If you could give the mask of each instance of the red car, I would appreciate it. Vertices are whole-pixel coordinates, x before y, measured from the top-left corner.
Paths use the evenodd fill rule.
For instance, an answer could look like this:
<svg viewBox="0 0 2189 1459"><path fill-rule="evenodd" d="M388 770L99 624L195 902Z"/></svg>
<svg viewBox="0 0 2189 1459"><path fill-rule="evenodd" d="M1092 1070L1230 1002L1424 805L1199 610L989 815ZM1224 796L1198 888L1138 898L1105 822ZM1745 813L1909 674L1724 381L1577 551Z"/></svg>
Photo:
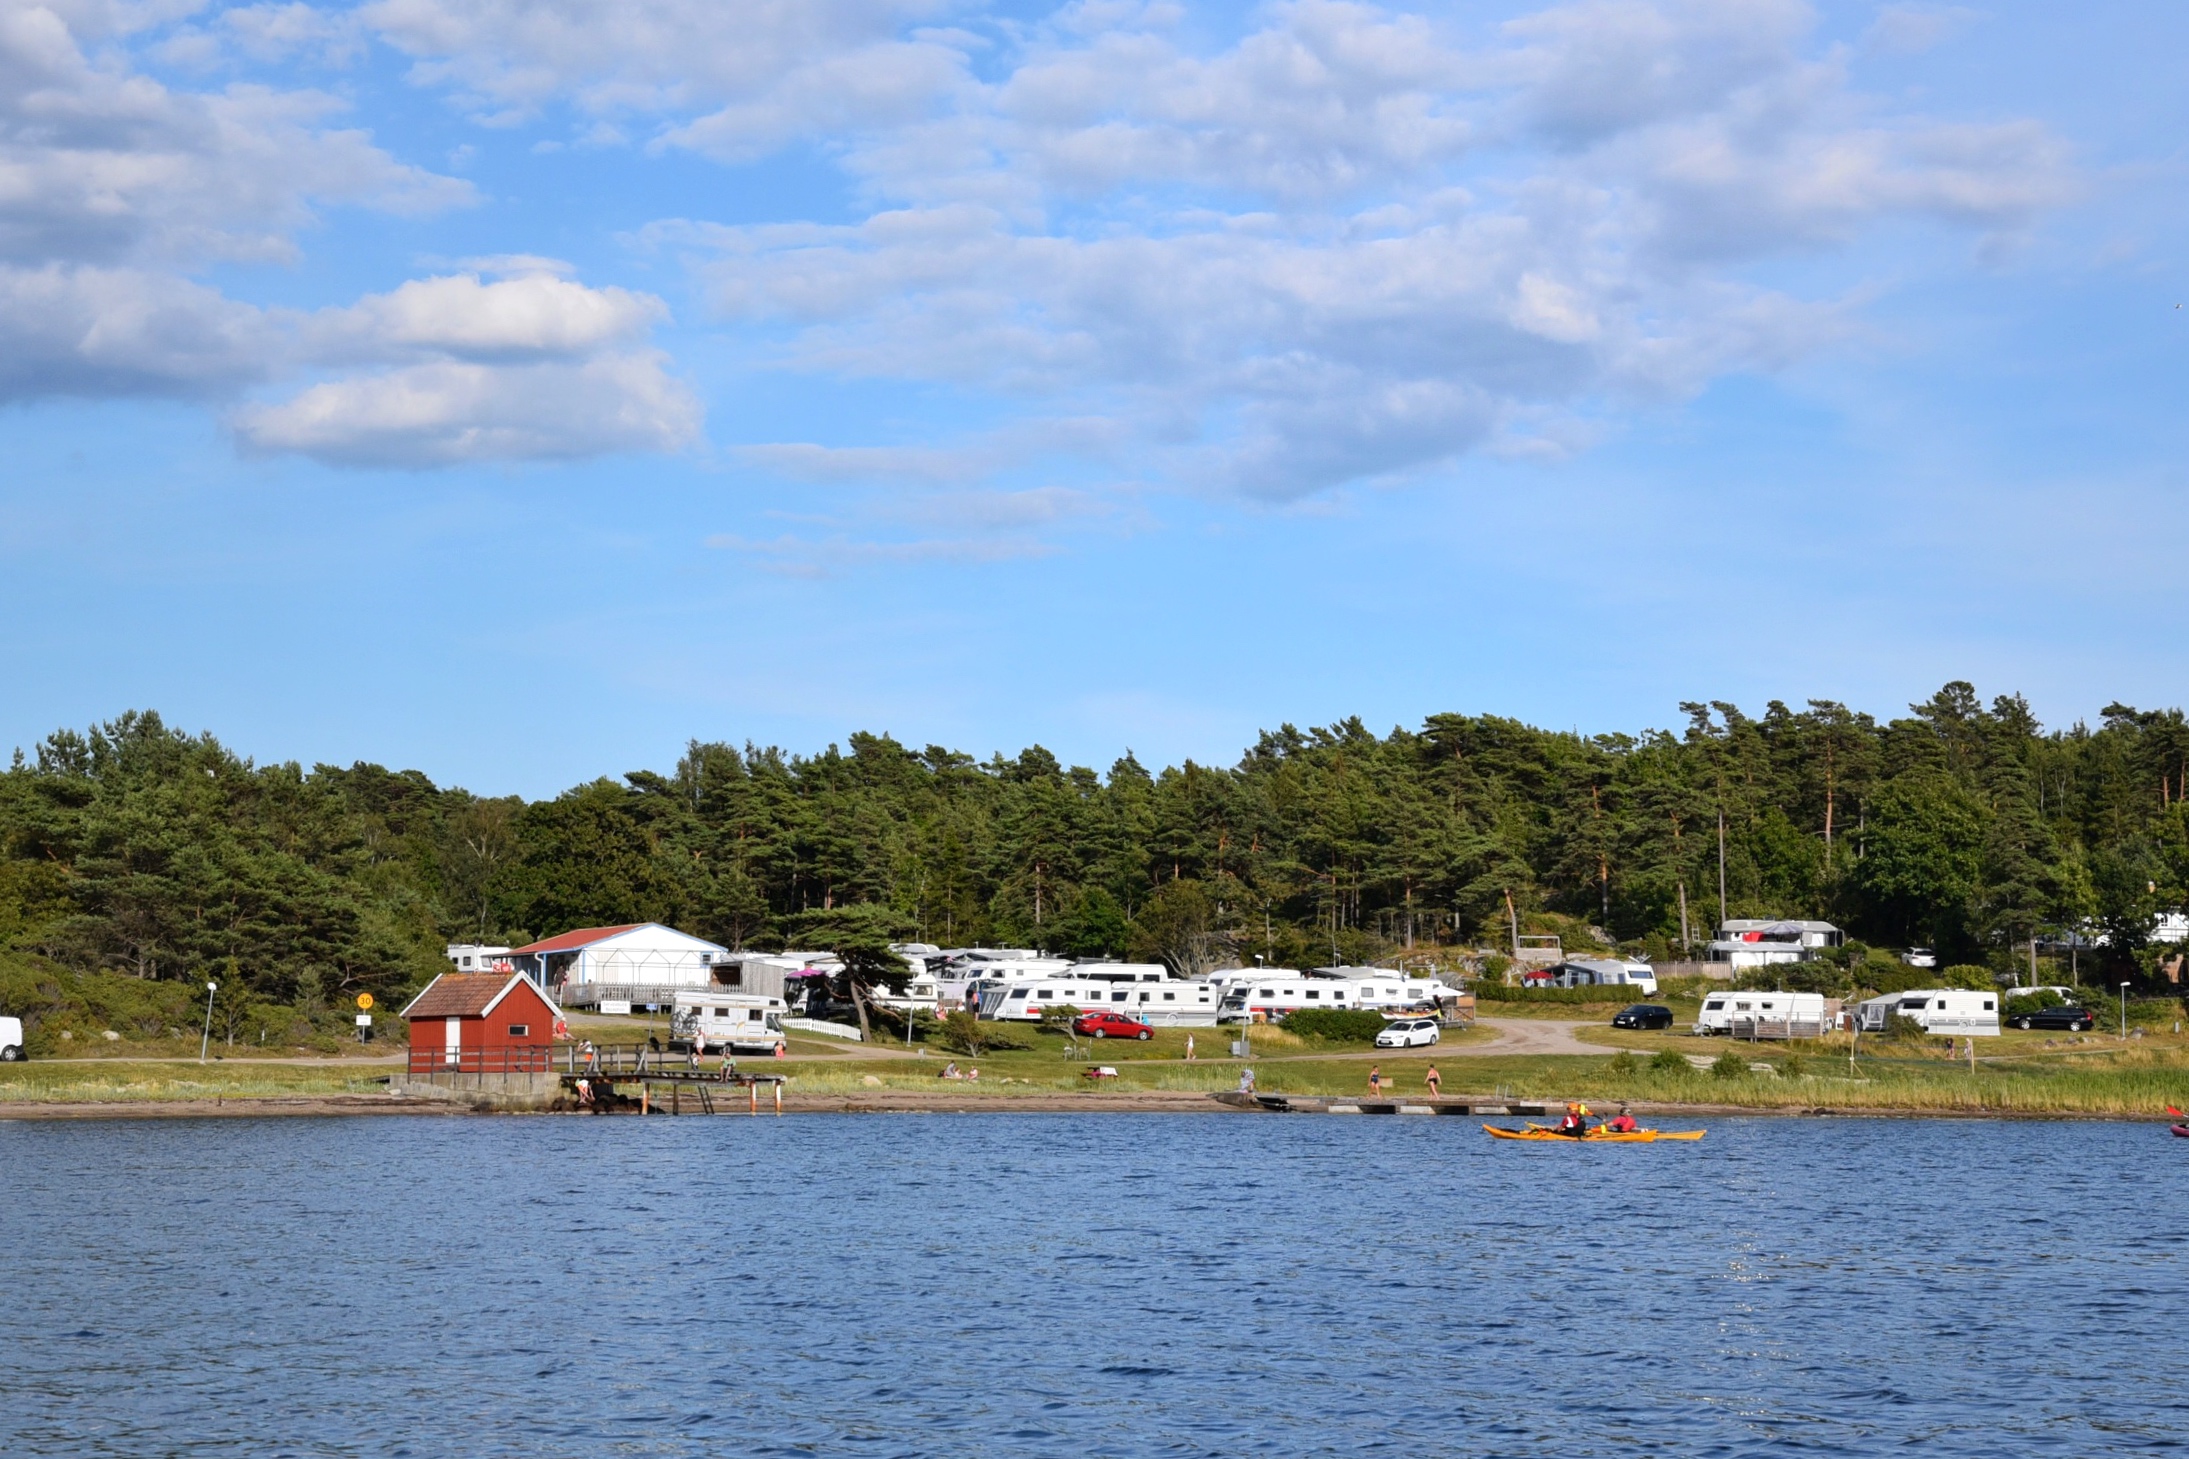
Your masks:
<svg viewBox="0 0 2189 1459"><path fill-rule="evenodd" d="M1076 1034L1089 1035L1097 1039L1113 1037L1132 1038L1145 1041L1151 1038L1153 1030L1149 1025L1124 1015L1104 1010L1098 1010L1082 1014L1073 1020L1072 1029Z"/></svg>

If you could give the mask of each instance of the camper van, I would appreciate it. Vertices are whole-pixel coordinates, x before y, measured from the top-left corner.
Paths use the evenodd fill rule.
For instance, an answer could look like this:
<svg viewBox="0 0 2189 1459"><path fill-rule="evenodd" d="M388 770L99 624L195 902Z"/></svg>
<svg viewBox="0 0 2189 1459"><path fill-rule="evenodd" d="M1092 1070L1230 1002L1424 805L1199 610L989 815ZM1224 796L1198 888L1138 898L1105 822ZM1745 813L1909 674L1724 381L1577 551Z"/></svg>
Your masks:
<svg viewBox="0 0 2189 1459"><path fill-rule="evenodd" d="M703 1037L709 1050L726 1048L735 1053L772 1054L786 1042L782 1019L788 1011L783 999L705 989L681 989L676 991L671 1026L672 1043L688 1048L695 1036Z"/></svg>
<svg viewBox="0 0 2189 1459"><path fill-rule="evenodd" d="M1699 1035L1721 1034L1744 1039L1818 1037L1826 1030L1825 999L1817 993L1730 991L1710 994L1702 1004L1693 1031Z"/></svg>
<svg viewBox="0 0 2189 1459"><path fill-rule="evenodd" d="M17 1062L25 1059L24 1032L20 1019L12 1017L0 1017L0 1062Z"/></svg>
<svg viewBox="0 0 2189 1459"><path fill-rule="evenodd" d="M1884 1032L1895 1015L1906 1017L1918 1023L1926 1033L1951 1037L1972 1036L1994 1036L2000 1034L1999 996L1996 992L1959 989L1917 989L1871 999L1857 1005L1854 1011L1856 1027L1863 1032Z"/></svg>
<svg viewBox="0 0 2189 1459"><path fill-rule="evenodd" d="M1009 1021L1038 1021L1044 1010L1068 1006L1085 1011L1100 1007L1158 1026L1212 1026L1217 1020L1218 990L1206 981L1173 979L1162 964L1079 963L1055 973L1017 978L985 986L980 1011L982 1019Z"/></svg>

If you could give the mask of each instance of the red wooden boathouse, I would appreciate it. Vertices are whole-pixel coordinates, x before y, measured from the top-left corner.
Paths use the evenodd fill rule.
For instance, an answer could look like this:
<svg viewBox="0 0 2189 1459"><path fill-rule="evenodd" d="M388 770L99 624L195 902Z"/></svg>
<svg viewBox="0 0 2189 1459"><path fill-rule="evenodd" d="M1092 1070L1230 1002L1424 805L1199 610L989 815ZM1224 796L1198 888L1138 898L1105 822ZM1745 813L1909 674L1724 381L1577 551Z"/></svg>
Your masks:
<svg viewBox="0 0 2189 1459"><path fill-rule="evenodd" d="M553 1043L563 1020L559 1009L522 973L442 973L402 1011L410 1030L409 1072L414 1075L459 1072L489 1074L550 1072Z"/></svg>

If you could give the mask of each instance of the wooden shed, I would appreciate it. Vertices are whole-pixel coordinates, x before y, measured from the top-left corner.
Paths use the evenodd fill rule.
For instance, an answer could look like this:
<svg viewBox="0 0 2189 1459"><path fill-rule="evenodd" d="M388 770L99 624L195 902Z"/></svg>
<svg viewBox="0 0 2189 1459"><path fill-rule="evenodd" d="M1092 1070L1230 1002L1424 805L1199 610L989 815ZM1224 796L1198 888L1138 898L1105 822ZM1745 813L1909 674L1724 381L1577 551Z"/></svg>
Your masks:
<svg viewBox="0 0 2189 1459"><path fill-rule="evenodd" d="M563 1017L554 1003L523 973L442 973L402 1011L410 1030L409 1073L544 1073L551 1069L552 1047Z"/></svg>

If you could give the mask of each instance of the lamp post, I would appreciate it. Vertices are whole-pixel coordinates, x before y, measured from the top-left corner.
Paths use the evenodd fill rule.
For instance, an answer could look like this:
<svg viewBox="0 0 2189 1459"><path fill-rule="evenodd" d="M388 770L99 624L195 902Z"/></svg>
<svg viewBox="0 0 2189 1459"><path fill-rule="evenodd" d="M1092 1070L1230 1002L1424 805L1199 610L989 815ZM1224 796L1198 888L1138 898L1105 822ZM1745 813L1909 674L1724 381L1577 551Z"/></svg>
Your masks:
<svg viewBox="0 0 2189 1459"><path fill-rule="evenodd" d="M2121 1031L2120 1036L2125 1040L2126 1035L2125 1010L2126 992L2130 986L2129 982L2124 981L2119 985L2120 991L2120 1025Z"/></svg>
<svg viewBox="0 0 2189 1459"><path fill-rule="evenodd" d="M201 1043L201 1064L206 1062L209 1043L210 1024L213 1008L213 997L217 989L217 984L209 979L206 985L208 994L207 1009Z"/></svg>

